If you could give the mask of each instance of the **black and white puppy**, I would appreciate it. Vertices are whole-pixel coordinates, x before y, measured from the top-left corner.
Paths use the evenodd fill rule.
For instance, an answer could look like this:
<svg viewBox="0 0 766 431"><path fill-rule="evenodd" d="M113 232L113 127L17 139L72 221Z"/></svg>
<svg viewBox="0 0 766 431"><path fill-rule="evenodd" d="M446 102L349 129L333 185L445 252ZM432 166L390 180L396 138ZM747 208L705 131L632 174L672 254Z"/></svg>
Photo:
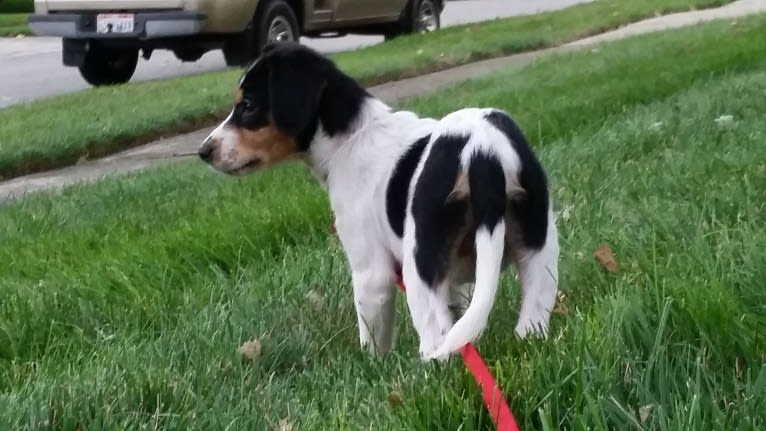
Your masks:
<svg viewBox="0 0 766 431"><path fill-rule="evenodd" d="M209 135L199 149L199 156L219 171L239 176L289 159L303 160L328 192L338 234L351 268L360 342L375 352L386 353L392 348L394 327L395 282L401 270L411 317L420 340L420 352L424 359L445 359L481 334L493 306L501 272L510 262L516 265L524 296L515 333L522 338L533 332L545 335L557 292L559 246L545 173L517 124L501 110L469 108L453 112L440 120L421 118L410 112L396 112L371 95L324 56L299 44L281 43L268 46L259 59L248 68L240 81L235 104L229 116ZM473 295L462 316L456 322L448 306L474 284Z"/></svg>

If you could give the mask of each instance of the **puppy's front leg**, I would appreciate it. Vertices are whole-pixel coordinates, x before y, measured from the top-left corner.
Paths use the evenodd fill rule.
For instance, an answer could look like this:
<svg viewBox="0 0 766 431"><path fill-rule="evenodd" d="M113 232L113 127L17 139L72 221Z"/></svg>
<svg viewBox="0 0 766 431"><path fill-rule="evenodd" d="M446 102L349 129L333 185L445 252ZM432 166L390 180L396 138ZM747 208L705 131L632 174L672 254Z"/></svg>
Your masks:
<svg viewBox="0 0 766 431"><path fill-rule="evenodd" d="M397 276L391 256L386 250L369 232L369 225L347 214L364 214L363 210L355 207L340 212L338 208L344 209L342 205L336 203L336 229L343 246L351 271L354 296L354 303L357 313L360 344L374 354L383 355L391 350L394 336L394 314L396 291L395 283Z"/></svg>
<svg viewBox="0 0 766 431"><path fill-rule="evenodd" d="M358 320L360 344L374 354L383 355L390 351L393 344L396 290L395 286L396 276L388 265L382 266L375 265L362 269L352 269L352 277L354 292L354 297Z"/></svg>

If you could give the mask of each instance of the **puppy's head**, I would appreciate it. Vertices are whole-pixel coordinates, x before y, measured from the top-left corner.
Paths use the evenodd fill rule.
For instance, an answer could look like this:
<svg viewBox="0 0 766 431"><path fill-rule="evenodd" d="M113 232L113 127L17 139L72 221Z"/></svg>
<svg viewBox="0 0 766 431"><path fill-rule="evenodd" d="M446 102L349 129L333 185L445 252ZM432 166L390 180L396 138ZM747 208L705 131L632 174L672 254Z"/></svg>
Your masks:
<svg viewBox="0 0 766 431"><path fill-rule="evenodd" d="M234 106L230 114L204 141L198 151L200 158L222 172L234 175L242 175L292 158L307 149L317 129L319 104L327 81L327 73L332 63L314 51L295 43L280 42L265 47L261 56L245 72L236 91Z"/></svg>

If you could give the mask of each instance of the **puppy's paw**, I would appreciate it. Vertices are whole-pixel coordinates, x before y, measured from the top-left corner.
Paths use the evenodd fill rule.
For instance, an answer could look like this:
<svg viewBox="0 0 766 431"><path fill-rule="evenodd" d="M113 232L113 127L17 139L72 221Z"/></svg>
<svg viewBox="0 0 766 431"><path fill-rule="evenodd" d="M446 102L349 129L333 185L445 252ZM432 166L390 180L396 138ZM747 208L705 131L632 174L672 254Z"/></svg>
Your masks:
<svg viewBox="0 0 766 431"><path fill-rule="evenodd" d="M420 356L423 361L429 361L431 356L434 354L439 345L439 343L431 339L421 339L419 350Z"/></svg>
<svg viewBox="0 0 766 431"><path fill-rule="evenodd" d="M434 360L438 362L443 363L447 362L452 358L452 353L442 348L434 350L431 354L422 357L422 361L432 361Z"/></svg>
<svg viewBox="0 0 766 431"><path fill-rule="evenodd" d="M531 336L544 339L547 337L548 329L548 324L542 319L523 319L525 320L520 320L515 328L515 333L521 340Z"/></svg>

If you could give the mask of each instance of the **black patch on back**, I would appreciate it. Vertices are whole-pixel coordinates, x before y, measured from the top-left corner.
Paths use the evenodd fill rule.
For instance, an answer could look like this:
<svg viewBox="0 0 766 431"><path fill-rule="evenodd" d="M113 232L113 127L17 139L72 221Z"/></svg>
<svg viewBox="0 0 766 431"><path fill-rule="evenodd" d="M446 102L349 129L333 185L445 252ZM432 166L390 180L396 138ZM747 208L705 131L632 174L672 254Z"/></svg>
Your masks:
<svg viewBox="0 0 766 431"><path fill-rule="evenodd" d="M434 287L444 279L449 261L450 251L459 229L465 224L468 213L468 201L460 200L447 202L447 198L455 186L460 166L460 154L468 140L467 136L447 136L438 137L432 147L415 187L411 211L415 221L416 247L414 252L415 262L419 275L429 286Z"/></svg>
<svg viewBox="0 0 766 431"><path fill-rule="evenodd" d="M386 197L386 211L389 224L394 232L399 238L403 237L404 225L409 188L414 172L418 165L424 150L430 139L430 134L417 140L398 161L387 186Z"/></svg>
<svg viewBox="0 0 766 431"><path fill-rule="evenodd" d="M366 98L370 97L369 93L346 74L339 70L332 61L314 50L298 43L286 42L280 42L268 45L261 56L245 73L240 84L244 99L273 121L278 129L289 136L294 137L300 151L307 150L320 124L325 132L331 136L348 131L357 117Z"/></svg>
<svg viewBox="0 0 766 431"><path fill-rule="evenodd" d="M511 201L510 208L514 217L520 225L524 245L529 248L539 250L544 246L547 234L548 222L549 199L547 179L544 170L529 145L521 129L510 116L500 111L495 111L485 116L486 120L508 137L520 159L521 169L519 181L525 192L522 198Z"/></svg>
<svg viewBox="0 0 766 431"><path fill-rule="evenodd" d="M470 191L470 197L476 230L480 227L486 227L491 234L499 221L506 214L507 200L505 188L505 176L501 162L497 158L478 152L471 157L468 174Z"/></svg>

